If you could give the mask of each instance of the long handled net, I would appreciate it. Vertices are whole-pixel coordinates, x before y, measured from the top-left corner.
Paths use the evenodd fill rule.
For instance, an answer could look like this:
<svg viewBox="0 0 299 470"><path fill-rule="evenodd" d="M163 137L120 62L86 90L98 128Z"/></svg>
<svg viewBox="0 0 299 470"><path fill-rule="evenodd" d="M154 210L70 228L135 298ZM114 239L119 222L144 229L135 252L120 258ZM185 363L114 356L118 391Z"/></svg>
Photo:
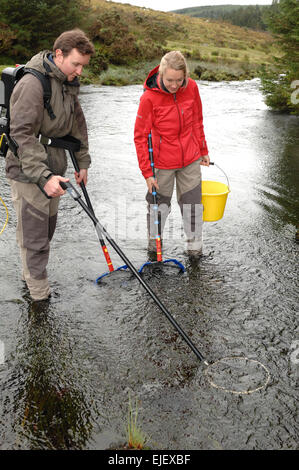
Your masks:
<svg viewBox="0 0 299 470"><path fill-rule="evenodd" d="M268 384L270 380L270 372L259 360L239 356L220 359L211 364L197 348L190 338L177 322L146 281L143 279L138 271L116 243L110 236L104 227L100 223L88 206L82 201L81 196L71 183L66 183L60 182L61 186L66 189L75 201L78 202L93 222L97 229L108 241L125 263L128 268L141 284L183 339L199 360L206 366L205 375L210 385L217 389L235 394L250 394L265 388Z"/></svg>

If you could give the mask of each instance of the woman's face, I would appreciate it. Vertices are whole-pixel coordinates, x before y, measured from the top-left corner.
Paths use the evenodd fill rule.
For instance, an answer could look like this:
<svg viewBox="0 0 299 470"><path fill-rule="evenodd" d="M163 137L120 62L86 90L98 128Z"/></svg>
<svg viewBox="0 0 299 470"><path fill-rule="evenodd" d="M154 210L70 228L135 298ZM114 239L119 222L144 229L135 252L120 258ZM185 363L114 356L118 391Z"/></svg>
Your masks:
<svg viewBox="0 0 299 470"><path fill-rule="evenodd" d="M176 70L169 68L167 68L164 73L163 76L163 82L165 86L170 93L175 94L182 85L185 79L184 72L183 70Z"/></svg>

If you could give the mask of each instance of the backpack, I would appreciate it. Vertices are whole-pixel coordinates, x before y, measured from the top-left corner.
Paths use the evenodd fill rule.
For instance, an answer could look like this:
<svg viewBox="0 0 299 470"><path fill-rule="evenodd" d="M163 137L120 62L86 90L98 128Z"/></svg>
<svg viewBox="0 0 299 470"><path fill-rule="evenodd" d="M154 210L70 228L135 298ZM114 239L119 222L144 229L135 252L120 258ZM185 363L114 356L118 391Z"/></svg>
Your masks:
<svg viewBox="0 0 299 470"><path fill-rule="evenodd" d="M50 103L51 97L51 87L50 78L47 72L44 74L34 69L28 68L24 65L19 65L15 67L7 67L2 71L0 85L0 156L5 157L9 148L17 157L17 151L18 145L10 135L10 113L9 108L10 98L15 85L25 74L30 73L40 80L43 88L44 106L48 113L51 120L56 118ZM47 71L49 71L48 66L44 61L44 65Z"/></svg>

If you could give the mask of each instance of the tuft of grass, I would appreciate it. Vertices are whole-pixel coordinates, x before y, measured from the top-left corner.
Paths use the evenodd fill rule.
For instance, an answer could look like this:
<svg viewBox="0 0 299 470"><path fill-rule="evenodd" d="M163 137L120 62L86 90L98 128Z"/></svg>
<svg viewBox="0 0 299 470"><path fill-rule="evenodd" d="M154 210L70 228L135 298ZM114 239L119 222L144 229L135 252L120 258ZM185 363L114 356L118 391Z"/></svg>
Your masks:
<svg viewBox="0 0 299 470"><path fill-rule="evenodd" d="M131 449L141 450L145 448L146 443L148 442L148 438L146 434L141 430L137 423L138 419L138 403L136 397L135 404L135 408L133 409L131 397L129 394L128 422L127 425L127 438L128 448Z"/></svg>

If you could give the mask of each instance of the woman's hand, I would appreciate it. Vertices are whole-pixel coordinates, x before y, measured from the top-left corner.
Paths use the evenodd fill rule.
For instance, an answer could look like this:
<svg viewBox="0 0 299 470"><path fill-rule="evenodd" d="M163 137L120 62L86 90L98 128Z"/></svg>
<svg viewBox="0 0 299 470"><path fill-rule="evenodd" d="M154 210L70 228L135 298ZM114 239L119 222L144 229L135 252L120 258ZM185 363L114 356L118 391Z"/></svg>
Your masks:
<svg viewBox="0 0 299 470"><path fill-rule="evenodd" d="M210 159L209 155L204 155L206 156L202 156L200 159L200 164L204 166L209 166L210 164Z"/></svg>
<svg viewBox="0 0 299 470"><path fill-rule="evenodd" d="M157 181L154 177L150 177L146 179L146 181L149 193L152 193L152 188L155 187L156 189L160 189L159 188Z"/></svg>

